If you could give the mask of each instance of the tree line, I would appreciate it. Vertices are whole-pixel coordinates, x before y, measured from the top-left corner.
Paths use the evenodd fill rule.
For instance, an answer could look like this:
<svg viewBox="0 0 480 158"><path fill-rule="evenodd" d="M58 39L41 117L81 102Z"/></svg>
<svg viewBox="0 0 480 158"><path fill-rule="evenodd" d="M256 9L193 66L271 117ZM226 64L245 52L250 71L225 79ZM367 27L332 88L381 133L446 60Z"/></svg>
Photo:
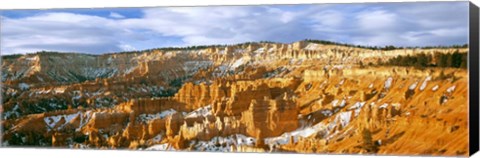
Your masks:
<svg viewBox="0 0 480 158"><path fill-rule="evenodd" d="M404 56L399 56L392 58L385 62L379 60L377 63L378 65L393 66L410 66L418 68L433 67L440 67L444 68L448 67L455 68L461 68L466 69L467 67L468 53L459 53L457 50L453 53L446 53L448 54L440 53L436 53L433 55L428 55L423 53L411 56L410 55ZM359 64L362 66L364 63Z"/></svg>
<svg viewBox="0 0 480 158"><path fill-rule="evenodd" d="M375 50L384 50L382 51L401 49L423 49L442 48L467 48L468 46L468 44L459 45L441 46L426 46L422 47L418 46L414 47L406 47L389 45L383 46L370 46L358 45L342 43L329 41L323 40L305 39L304 41L313 43L331 45L336 45L352 47L368 49Z"/></svg>

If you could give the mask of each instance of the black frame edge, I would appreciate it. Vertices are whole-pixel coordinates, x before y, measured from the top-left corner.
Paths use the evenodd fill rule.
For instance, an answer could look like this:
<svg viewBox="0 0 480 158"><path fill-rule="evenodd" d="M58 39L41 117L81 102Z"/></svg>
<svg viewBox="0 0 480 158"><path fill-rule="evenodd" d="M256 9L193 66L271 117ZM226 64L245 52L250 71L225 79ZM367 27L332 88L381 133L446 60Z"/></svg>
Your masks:
<svg viewBox="0 0 480 158"><path fill-rule="evenodd" d="M469 1L469 154L470 156L479 151L479 141L480 143L479 134L479 122L480 118L479 104L479 89L480 91L479 82L479 29L479 9L476 5Z"/></svg>

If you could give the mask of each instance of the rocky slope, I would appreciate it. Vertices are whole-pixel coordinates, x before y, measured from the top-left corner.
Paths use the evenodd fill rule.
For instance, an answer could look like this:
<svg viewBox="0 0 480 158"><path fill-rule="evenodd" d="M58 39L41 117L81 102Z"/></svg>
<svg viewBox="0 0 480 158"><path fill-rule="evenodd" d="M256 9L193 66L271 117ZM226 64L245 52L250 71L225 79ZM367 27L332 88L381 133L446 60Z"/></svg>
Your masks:
<svg viewBox="0 0 480 158"><path fill-rule="evenodd" d="M449 48L376 50L356 47L298 41L290 44L268 43L253 43L190 49L166 50L161 49L131 53L119 53L100 55L91 55L67 53L41 53L4 57L2 63L2 146L43 146L80 148L163 150L176 150L254 152L349 153L428 155L466 155L468 151L468 89L467 70L461 67L467 53L467 48ZM399 56L416 59L408 62L416 66L394 65ZM443 66L443 55L459 55L444 61L454 66Z"/></svg>

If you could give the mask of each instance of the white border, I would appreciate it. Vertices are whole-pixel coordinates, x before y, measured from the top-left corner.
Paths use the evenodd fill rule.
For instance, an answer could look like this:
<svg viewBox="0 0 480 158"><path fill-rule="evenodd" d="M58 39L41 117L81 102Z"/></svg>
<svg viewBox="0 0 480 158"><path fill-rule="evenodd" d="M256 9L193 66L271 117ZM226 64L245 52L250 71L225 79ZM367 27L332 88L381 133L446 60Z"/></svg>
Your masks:
<svg viewBox="0 0 480 158"><path fill-rule="evenodd" d="M248 0L236 1L214 0L169 0L171 1L152 0L67 0L1 0L0 5L0 10L11 9L39 9L62 8L100 8L123 7L144 7L167 6L195 6L218 5L248 5L271 4L284 4L317 3L351 3L380 2L380 0ZM222 157L235 158L255 157L270 158L317 158L321 157L340 158L351 158L355 157L374 158L395 158L406 157L413 158L421 156L371 156L349 155L326 155L304 154L289 154L281 153L273 154L251 153L220 153L198 152L171 152L149 151L136 151L114 150L80 150L58 149L43 149L21 148L0 148L0 152L2 156L31 157L67 157L71 158L108 157L122 158L143 157L159 157L190 158L201 157L218 158ZM383 0L382 2L411 2L428 1L430 0ZM470 0L479 6L480 0ZM473 157L480 158L480 153L476 153ZM452 1L450 0L433 0L436 1Z"/></svg>

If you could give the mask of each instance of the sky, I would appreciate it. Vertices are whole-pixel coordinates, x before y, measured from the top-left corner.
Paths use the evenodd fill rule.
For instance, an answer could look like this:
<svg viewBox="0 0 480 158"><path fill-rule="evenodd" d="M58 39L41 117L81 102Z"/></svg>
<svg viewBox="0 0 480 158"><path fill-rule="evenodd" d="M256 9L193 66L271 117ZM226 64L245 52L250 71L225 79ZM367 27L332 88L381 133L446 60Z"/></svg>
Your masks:
<svg viewBox="0 0 480 158"><path fill-rule="evenodd" d="M382 3L283 5L220 6L200 7L168 7L146 8L113 8L79 9L21 10L6 10L0 12L0 51L1 55L31 53L44 50L49 51L72 52L96 54L166 47L179 47L195 45L232 44L245 42L266 41L289 43L305 39L314 39L359 45L372 46L419 46L460 45L468 43L468 2L412 2L408 3Z"/></svg>

